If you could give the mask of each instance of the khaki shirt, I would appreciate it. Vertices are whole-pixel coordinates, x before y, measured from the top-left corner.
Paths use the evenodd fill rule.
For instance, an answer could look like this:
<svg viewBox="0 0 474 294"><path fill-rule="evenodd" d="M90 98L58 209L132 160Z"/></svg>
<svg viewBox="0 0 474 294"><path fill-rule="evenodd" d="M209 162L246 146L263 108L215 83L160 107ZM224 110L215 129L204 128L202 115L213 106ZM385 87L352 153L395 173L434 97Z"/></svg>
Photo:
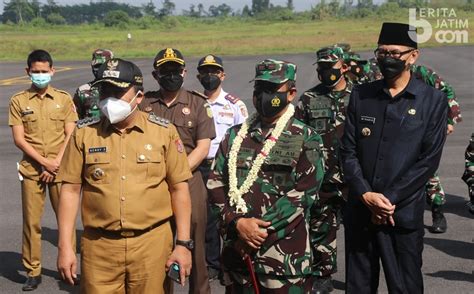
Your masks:
<svg viewBox="0 0 474 294"><path fill-rule="evenodd" d="M24 125L24 139L42 156L48 158L55 158L58 154L65 140L65 124L77 121L78 117L71 97L67 92L48 86L46 93L42 98L31 88L16 94L11 99L9 109L9 126ZM24 154L23 160L20 163L20 171L24 177L39 181L39 176L42 172L41 167L38 163Z"/></svg>
<svg viewBox="0 0 474 294"><path fill-rule="evenodd" d="M149 121L148 114L138 111L136 118L132 127L121 133L105 118L95 123L76 129L65 151L59 174L60 179L64 182L82 184L83 193L82 202L82 220L85 227L113 230L144 229L172 216L171 196L168 189L170 185L176 184L187 180L192 176L184 148L175 127L171 124L163 123L159 124Z"/></svg>
<svg viewBox="0 0 474 294"><path fill-rule="evenodd" d="M207 101L205 96L201 96L197 93L181 89L175 101L168 107L161 98L161 91L150 91L145 94L146 97L140 105L140 109L146 112L153 112L157 115L171 121L176 127L186 149L187 155L196 148L198 139L199 140L208 138L212 140L216 136L212 110Z"/></svg>

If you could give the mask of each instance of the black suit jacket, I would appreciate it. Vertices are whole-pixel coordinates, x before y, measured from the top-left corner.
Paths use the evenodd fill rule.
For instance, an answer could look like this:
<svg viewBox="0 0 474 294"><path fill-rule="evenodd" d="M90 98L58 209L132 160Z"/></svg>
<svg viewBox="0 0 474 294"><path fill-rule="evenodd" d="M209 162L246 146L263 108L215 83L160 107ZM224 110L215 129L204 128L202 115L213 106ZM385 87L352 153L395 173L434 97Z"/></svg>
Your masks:
<svg viewBox="0 0 474 294"><path fill-rule="evenodd" d="M355 87L352 93L347 111L346 125L341 148L345 178L350 188L347 222L366 226L370 221L370 212L360 200L361 195L369 191L383 193L396 207L394 218L397 227L416 228L423 225L425 185L438 168L446 136L448 104L445 94L429 86L412 76L405 90L393 99L385 88L385 81L381 80Z"/></svg>

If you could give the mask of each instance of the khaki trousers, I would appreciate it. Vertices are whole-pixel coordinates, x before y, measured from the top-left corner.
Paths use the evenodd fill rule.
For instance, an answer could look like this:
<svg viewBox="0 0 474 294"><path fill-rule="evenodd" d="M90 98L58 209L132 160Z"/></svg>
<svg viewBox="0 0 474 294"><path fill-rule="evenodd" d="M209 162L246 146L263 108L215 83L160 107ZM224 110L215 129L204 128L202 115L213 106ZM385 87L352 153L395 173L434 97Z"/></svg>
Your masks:
<svg viewBox="0 0 474 294"><path fill-rule="evenodd" d="M138 236L132 237L113 237L96 229L85 229L81 239L81 293L88 294L126 294L169 293L170 282L166 277L165 265L172 251L173 239L170 223L166 223Z"/></svg>
<svg viewBox="0 0 474 294"><path fill-rule="evenodd" d="M21 181L22 202L23 222L22 260L22 262L27 272L27 276L39 276L41 273L41 220L43 213L46 194L46 187L48 187L49 196L53 210L57 215L57 213L61 183L51 183L47 184L43 182L26 178ZM72 243L75 251L76 246L76 235L74 231Z"/></svg>

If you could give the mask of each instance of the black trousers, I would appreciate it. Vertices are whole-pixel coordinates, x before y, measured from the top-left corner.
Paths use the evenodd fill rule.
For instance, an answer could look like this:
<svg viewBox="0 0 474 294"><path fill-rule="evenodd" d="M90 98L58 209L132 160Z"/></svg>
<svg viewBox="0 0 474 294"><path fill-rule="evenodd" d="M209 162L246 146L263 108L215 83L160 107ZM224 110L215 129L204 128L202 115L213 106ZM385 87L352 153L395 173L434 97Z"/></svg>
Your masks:
<svg viewBox="0 0 474 294"><path fill-rule="evenodd" d="M369 225L368 227L359 227L349 224L345 224L345 231L346 263L346 293L354 293L358 294L373 293L377 293L379 282L380 261L381 261L385 276L389 293L401 293L412 294L423 293L423 281L421 269L422 265L423 238L424 230L422 226L418 229L414 230L394 227Z"/></svg>
<svg viewBox="0 0 474 294"><path fill-rule="evenodd" d="M206 240L206 259L208 266L220 271L221 240L219 233L219 221L218 217L213 215L210 204L207 204L208 216L207 221L205 242ZM206 185L209 176L210 170L210 162L205 159L199 168L203 177L204 182Z"/></svg>

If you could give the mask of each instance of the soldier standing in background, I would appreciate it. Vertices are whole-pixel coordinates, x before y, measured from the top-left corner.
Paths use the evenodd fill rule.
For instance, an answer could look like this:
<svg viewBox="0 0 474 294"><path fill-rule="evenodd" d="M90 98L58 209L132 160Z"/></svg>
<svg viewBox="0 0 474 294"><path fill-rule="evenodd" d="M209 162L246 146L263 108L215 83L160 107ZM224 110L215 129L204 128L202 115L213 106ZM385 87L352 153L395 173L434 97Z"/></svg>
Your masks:
<svg viewBox="0 0 474 294"><path fill-rule="evenodd" d="M333 290L331 275L337 271L337 256L336 237L338 226L338 215L344 204L344 183L339 153L340 143L344 128L345 114L345 107L352 89L352 82L344 77L349 67L344 61L344 55L342 47L325 47L317 51L318 77L321 83L303 93L298 102L295 114L295 118L299 119L315 129L322 136L324 144L324 154L326 165L326 172L319 194L329 200L323 203L316 202L311 211L311 241L315 258L313 262L313 272L316 277L313 289L314 293L323 293Z"/></svg>
<svg viewBox="0 0 474 294"><path fill-rule="evenodd" d="M310 209L315 201L319 201L317 194L324 175L322 152L322 139L314 130L293 117L294 107L291 103L296 96L295 78L296 74L296 66L290 62L268 59L257 64L253 98L253 102L257 112L242 124L229 129L220 145L207 186L209 189L214 212L220 216L224 242L222 257L224 271L228 274L233 283L226 289L232 293L255 293L257 288L264 293L308 293L312 286L312 253L309 228Z"/></svg>
<svg viewBox="0 0 474 294"><path fill-rule="evenodd" d="M73 99L75 105L80 119L98 117L101 115L98 103L99 103L99 96L97 87L92 87L93 80L90 82L82 85L77 89ZM98 70L102 64L114 57L112 51L105 49L96 49L92 54L92 59L91 64L92 72L94 76L94 80L97 79L97 74Z"/></svg>
<svg viewBox="0 0 474 294"><path fill-rule="evenodd" d="M468 185L469 198L471 199L467 203L468 209L471 214L474 214L474 133L472 133L469 145L467 147L465 153L465 169L464 173L462 177L463 181Z"/></svg>
<svg viewBox="0 0 474 294"><path fill-rule="evenodd" d="M209 54L199 60L197 69L199 74L196 76L204 88L204 94L208 97L207 101L212 109L216 133L216 137L212 140L208 155L199 168L203 177L204 183L207 183L212 162L214 159L220 143L226 132L231 127L243 123L248 115L247 107L239 98L224 91L222 87L222 83L226 77L224 70L222 59L220 57ZM217 278L221 271L220 261L221 245L220 237L218 229L218 216L211 214L209 202L208 204L208 216L206 232L206 258L209 276L209 280L213 280Z"/></svg>
<svg viewBox="0 0 474 294"><path fill-rule="evenodd" d="M206 262L205 243L205 238L207 219L207 191L200 172L198 168L209 153L211 141L215 136L215 129L211 107L206 101L207 97L196 92L187 91L182 86L186 72L183 56L177 49L167 48L158 52L153 63L154 70L152 74L160 86L160 90L145 92L145 98L141 106L141 110L154 113L159 116L167 119L175 125L182 141L188 158L189 165L193 173L193 177L188 180L191 196L192 206L191 237L194 241L193 258L193 267L190 278L189 293L210 293L210 289Z"/></svg>

